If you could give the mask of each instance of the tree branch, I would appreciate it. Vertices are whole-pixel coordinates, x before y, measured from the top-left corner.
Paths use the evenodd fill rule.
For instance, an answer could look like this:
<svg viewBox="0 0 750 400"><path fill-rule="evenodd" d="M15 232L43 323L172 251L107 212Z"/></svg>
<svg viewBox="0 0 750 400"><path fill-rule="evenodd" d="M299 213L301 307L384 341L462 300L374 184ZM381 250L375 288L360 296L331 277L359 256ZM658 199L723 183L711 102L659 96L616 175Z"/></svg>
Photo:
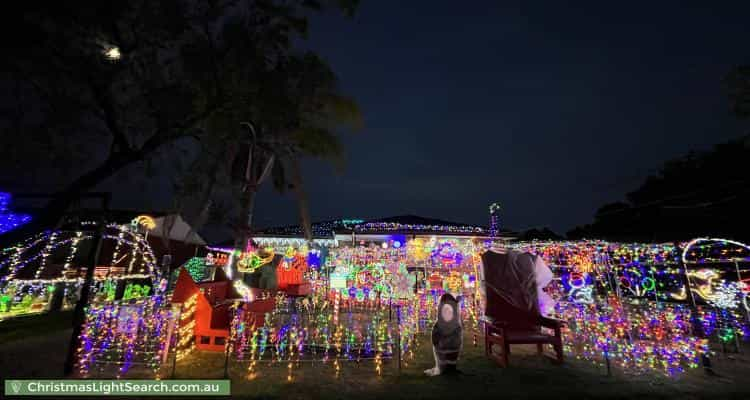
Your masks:
<svg viewBox="0 0 750 400"><path fill-rule="evenodd" d="M113 104L113 100L107 90L102 88L89 77L87 83L91 89L95 100L98 104L103 114L103 120L108 129L113 134L113 147L115 147L115 152L127 152L132 150L131 146L125 133L119 126L117 119L117 113Z"/></svg>

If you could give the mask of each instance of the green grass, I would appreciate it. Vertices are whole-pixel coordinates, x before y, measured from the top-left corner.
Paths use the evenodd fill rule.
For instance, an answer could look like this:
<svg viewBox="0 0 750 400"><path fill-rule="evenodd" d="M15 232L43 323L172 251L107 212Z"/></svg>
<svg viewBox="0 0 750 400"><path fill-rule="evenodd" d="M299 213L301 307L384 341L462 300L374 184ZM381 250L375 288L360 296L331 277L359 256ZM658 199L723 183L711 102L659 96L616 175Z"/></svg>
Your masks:
<svg viewBox="0 0 750 400"><path fill-rule="evenodd" d="M657 372L638 374L613 368L613 377L606 376L606 369L586 361L568 358L563 365L554 365L549 360L537 356L532 346L514 346L509 368L499 368L484 356L480 338L479 346L473 347L467 335L459 367L461 374L453 376L426 377L422 370L432 367L433 360L427 337L422 337L413 357L399 374L393 361L384 361L382 376L377 376L372 361L356 364L342 363L341 374L337 378L332 363L302 364L292 370L292 382L287 382L287 363L259 365L257 377L247 380L247 364L230 363L233 398L290 399L439 399L470 400L487 398L498 399L580 399L595 398L624 399L650 399L654 398L686 400L709 398L728 399L750 399L750 351L744 346L740 353L722 354L719 348L711 360L719 377L710 377L700 370L691 370L675 377L667 377ZM60 378L69 333L61 330L48 335L51 319L33 325L29 319L23 329L26 335L39 335L31 340L24 338L0 345L0 377L33 377ZM175 379L223 379L224 355L220 353L195 352L177 364ZM142 368L133 368L124 379L153 379L153 373ZM116 375L116 371L93 371L89 379L110 379ZM171 378L171 363L162 368L162 379Z"/></svg>
<svg viewBox="0 0 750 400"><path fill-rule="evenodd" d="M501 369L484 356L481 342L477 347L471 346L471 337L466 337L464 352L459 363L460 375L426 377L422 371L433 366L432 353L426 338L422 338L416 357L398 373L394 361L384 361L382 376L376 376L373 362L354 364L344 363L338 378L331 363L303 364L292 369L292 382L287 381L287 363L272 365L260 364L257 375L251 380L247 379L246 365L232 364L230 370L233 398L293 399L454 399L458 400L532 398L560 399L569 398L614 398L623 399L666 398L683 400L708 397L729 398L750 398L750 384L744 378L750 370L748 360L736 363L725 360L717 366L721 373L734 375L713 379L700 370L692 370L676 377L667 377L658 373L634 374L615 369L612 377L606 377L606 368L581 360L569 359L562 365L555 365L545 358L537 356L533 346L514 346L509 368ZM177 365L175 378L188 379L221 379L223 375L224 354L195 352ZM165 378L169 377L172 368L166 368Z"/></svg>
<svg viewBox="0 0 750 400"><path fill-rule="evenodd" d="M13 341L47 334L67 329L71 327L72 321L72 311L65 311L56 313L44 313L7 319L0 322L0 343L5 343Z"/></svg>

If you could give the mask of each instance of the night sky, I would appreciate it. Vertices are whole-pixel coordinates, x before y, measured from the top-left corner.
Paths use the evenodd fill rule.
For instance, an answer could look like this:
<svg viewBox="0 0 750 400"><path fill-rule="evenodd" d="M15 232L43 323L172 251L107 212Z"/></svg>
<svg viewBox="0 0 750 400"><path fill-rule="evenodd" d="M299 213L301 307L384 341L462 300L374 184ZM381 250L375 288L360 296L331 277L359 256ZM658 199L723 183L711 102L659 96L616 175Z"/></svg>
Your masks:
<svg viewBox="0 0 750 400"><path fill-rule="evenodd" d="M324 56L338 73L343 90L357 99L365 117L365 129L345 137L349 161L343 174L320 162L307 162L305 176L314 220L342 217L371 218L409 213L462 222L487 224L489 202L501 202L503 226L518 229L547 225L561 234L578 224L590 222L598 205L622 199L668 159L741 135L744 127L731 116L721 80L733 65L749 62L750 2L686 5L682 2L596 2L572 8L555 1L508 6L496 1L481 2L401 1L364 1L353 20L333 15L312 19L309 46ZM291 196L282 197L266 187L257 203L256 222L261 226L297 223L297 212ZM143 199L134 199L131 204L143 204Z"/></svg>

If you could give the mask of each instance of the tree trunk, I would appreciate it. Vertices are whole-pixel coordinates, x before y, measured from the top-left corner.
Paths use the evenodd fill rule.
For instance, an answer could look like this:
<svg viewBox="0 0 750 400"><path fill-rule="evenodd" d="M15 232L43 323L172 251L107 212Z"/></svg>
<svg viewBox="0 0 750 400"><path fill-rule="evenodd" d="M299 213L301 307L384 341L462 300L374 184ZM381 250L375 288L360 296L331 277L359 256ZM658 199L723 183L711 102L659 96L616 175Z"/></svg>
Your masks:
<svg viewBox="0 0 750 400"><path fill-rule="evenodd" d="M190 228L183 239L186 242L192 239L193 235L202 229L207 222L209 218L210 211L213 204L211 198L213 191L213 183L212 183L206 195L200 204L202 204L201 209L194 223L190 225Z"/></svg>
<svg viewBox="0 0 750 400"><path fill-rule="evenodd" d="M254 205L256 194L257 194L255 185L251 186L248 186L241 199L242 206L240 211L239 218L241 222L237 228L237 232L234 245L234 250L244 251L252 237L252 228ZM237 261L235 258L231 266L230 278L235 279L238 273L237 266Z"/></svg>
<svg viewBox="0 0 750 400"><path fill-rule="evenodd" d="M252 149L251 147L249 160L245 175L244 190L240 200L241 204L241 208L239 217L240 223L238 227L234 245L234 250L244 251L252 237L252 229L255 199L259 185L263 182L268 175L275 158L272 156L267 159L259 177L255 176L256 166L252 163L261 162L261 157L252 157ZM230 266L231 270L230 274L232 279L237 275L236 258Z"/></svg>
<svg viewBox="0 0 750 400"><path fill-rule="evenodd" d="M191 239L194 233L197 233L207 223L211 207L213 203L211 199L213 194L217 179L215 171L218 167L218 163L213 165L213 167L209 183L199 204L203 205L196 219L192 225L191 223L190 229L182 241L187 241Z"/></svg>
<svg viewBox="0 0 750 400"><path fill-rule="evenodd" d="M311 217L309 211L309 203L307 195L304 189L300 163L297 158L292 158L288 161L291 167L291 176L293 184L293 190L297 199L297 203L299 212L300 222L303 229L304 237L308 242L312 242L313 237Z"/></svg>

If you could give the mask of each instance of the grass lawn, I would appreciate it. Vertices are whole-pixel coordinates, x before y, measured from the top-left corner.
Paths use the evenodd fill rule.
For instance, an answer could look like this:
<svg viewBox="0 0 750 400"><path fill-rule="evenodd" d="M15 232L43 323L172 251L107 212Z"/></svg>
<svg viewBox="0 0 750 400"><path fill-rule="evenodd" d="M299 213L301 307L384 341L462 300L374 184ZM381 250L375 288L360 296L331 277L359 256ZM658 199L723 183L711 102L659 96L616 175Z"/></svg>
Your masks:
<svg viewBox="0 0 750 400"><path fill-rule="evenodd" d="M72 310L53 313L43 313L26 316L7 319L0 322L0 344L47 334L71 328L72 320Z"/></svg>
<svg viewBox="0 0 750 400"><path fill-rule="evenodd" d="M370 361L359 364L343 364L338 378L331 363L302 364L300 368L293 368L291 382L287 381L287 363L272 365L260 365L255 379L247 380L246 365L232 365L230 369L233 397L295 399L447 399L467 400L483 398L506 399L548 398L618 398L622 399L663 398L686 400L704 398L750 398L750 359L735 355L733 360L723 356L714 357L715 370L719 373L719 377L709 377L701 370L691 370L677 377L667 377L658 373L636 374L614 369L611 377L606 377L606 369L587 361L568 359L564 365L554 365L548 359L537 356L534 346L513 346L509 369L501 369L483 355L483 346L472 347L470 337L465 338L467 344L459 364L460 374L447 376L426 377L422 370L432 367L433 358L426 336L422 341L414 359L398 375L394 362L384 362L382 376L376 376L374 364ZM177 364L176 378L222 378L224 361L223 354L197 352Z"/></svg>
<svg viewBox="0 0 750 400"><path fill-rule="evenodd" d="M470 400L486 398L499 399L561 399L574 398L649 399L653 398L686 400L710 398L725 399L750 399L750 346L746 343L739 354L722 354L720 347L712 360L717 376L708 376L701 370L691 370L675 377L667 377L658 373L638 374L613 368L613 376L607 377L605 368L586 361L568 358L564 365L554 365L549 360L536 356L534 347L514 346L509 368L501 369L484 356L482 346L473 347L467 335L459 367L461 374L448 376L426 377L422 370L432 367L433 360L427 337L423 337L413 359L398 374L394 362L384 361L382 376L376 376L374 364L370 361L354 364L342 363L341 373L337 378L332 363L303 364L292 369L292 382L287 382L287 364L260 365L255 379L247 380L247 365L231 364L232 394L236 398L287 399L441 399ZM22 328L27 335L5 343L0 343L0 378L60 378L71 329L57 329L51 321L30 323ZM177 364L175 379L221 379L223 375L224 356L220 353L195 352ZM126 377L132 379L150 379L153 375L139 374L135 367ZM163 378L170 377L171 365L164 365ZM100 376L93 373L91 378L109 379L114 376L106 373Z"/></svg>

